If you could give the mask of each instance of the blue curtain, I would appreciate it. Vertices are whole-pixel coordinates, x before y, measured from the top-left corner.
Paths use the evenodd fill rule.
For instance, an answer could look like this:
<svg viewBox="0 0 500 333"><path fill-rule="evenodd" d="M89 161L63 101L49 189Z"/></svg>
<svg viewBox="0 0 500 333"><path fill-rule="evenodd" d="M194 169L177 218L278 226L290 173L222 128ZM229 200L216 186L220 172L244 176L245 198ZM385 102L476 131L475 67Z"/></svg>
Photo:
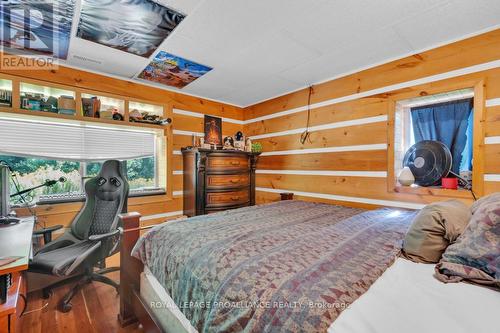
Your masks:
<svg viewBox="0 0 500 333"><path fill-rule="evenodd" d="M472 98L412 108L411 109L411 116L416 143L425 140L434 140L439 141L446 145L450 150L453 158L452 171L457 174L459 174L462 161L462 156L467 143L467 130L470 116L472 112L473 101Z"/></svg>

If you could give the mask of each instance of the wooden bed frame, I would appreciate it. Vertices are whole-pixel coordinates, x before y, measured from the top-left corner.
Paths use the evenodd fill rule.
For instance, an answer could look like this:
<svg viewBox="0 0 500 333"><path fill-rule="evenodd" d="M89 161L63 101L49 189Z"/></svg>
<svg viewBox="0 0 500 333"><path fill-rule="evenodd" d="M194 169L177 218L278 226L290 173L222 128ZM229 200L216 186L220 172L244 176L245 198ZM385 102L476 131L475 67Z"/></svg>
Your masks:
<svg viewBox="0 0 500 333"><path fill-rule="evenodd" d="M145 332L159 333L164 331L154 317L148 305L144 303L140 296L140 276L144 268L143 263L130 255L132 250L140 236L140 214L135 212L128 213L120 215L120 219L123 227L123 233L121 241L120 256L120 305L118 319L122 327L127 326L138 321L142 326Z"/></svg>

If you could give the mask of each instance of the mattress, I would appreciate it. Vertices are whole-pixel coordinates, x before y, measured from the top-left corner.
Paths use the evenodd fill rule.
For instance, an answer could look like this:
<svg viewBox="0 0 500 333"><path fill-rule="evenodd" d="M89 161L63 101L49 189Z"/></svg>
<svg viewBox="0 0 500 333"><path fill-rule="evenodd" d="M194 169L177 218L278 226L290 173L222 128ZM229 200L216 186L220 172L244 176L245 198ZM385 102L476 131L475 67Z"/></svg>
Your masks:
<svg viewBox="0 0 500 333"><path fill-rule="evenodd" d="M369 289L366 293L359 298L334 321L327 332L333 333L382 332L452 332L456 333L481 332L493 332L498 331L498 317L500 306L500 292L487 288L462 282L445 284L433 277L435 264L418 264L399 257Z"/></svg>
<svg viewBox="0 0 500 333"><path fill-rule="evenodd" d="M490 289L465 283L447 284L440 282L433 277L434 265L414 263L399 257L382 275L365 294L360 297L333 322L327 332L333 333L365 333L369 332L378 333L405 332L409 333L434 332L495 332L498 328L498 309L500 309L500 293ZM151 272L146 268L141 277L141 296L145 302L151 306L151 310L166 332L196 332L189 322Z"/></svg>

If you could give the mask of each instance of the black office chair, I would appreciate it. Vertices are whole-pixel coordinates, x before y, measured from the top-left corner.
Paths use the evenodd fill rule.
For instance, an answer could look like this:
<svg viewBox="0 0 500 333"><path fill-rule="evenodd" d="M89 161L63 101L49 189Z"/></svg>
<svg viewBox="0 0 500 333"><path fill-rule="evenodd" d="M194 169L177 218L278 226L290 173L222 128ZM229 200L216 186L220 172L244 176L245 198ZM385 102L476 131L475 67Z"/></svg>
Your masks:
<svg viewBox="0 0 500 333"><path fill-rule="evenodd" d="M121 230L119 223L118 215L126 212L129 187L121 162L115 160L111 160L104 163L100 172L97 176L87 181L85 185L86 201L83 208L71 223L71 229L55 240L47 243L36 253L29 265L30 272L54 275L60 277L70 277L78 282L61 301L60 307L63 312L71 311L71 300L83 285L92 281L98 281L114 286L118 293L119 287L118 283L103 275L118 268L109 268L95 271L96 266L102 267L106 258L119 251L119 245ZM66 283L66 279L44 288L44 296L49 297L52 289ZM47 240L51 238L51 233L58 228L47 228L38 232Z"/></svg>

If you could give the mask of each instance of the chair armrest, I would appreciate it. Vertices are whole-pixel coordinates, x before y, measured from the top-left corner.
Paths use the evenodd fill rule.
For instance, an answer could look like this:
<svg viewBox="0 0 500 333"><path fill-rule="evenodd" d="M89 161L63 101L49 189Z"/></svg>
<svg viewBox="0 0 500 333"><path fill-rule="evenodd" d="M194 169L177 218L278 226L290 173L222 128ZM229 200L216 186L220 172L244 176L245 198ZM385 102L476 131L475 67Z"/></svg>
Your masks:
<svg viewBox="0 0 500 333"><path fill-rule="evenodd" d="M53 232L62 228L63 228L63 225L55 225L50 227L36 230L33 231L33 235L43 235L44 239L44 243L47 244L51 242L52 240L52 232Z"/></svg>
<svg viewBox="0 0 500 333"><path fill-rule="evenodd" d="M123 230L123 229L119 227L119 228L111 232L103 234L93 235L89 236L88 240L89 239L91 241L98 241L112 237L113 237L119 234L122 234Z"/></svg>

